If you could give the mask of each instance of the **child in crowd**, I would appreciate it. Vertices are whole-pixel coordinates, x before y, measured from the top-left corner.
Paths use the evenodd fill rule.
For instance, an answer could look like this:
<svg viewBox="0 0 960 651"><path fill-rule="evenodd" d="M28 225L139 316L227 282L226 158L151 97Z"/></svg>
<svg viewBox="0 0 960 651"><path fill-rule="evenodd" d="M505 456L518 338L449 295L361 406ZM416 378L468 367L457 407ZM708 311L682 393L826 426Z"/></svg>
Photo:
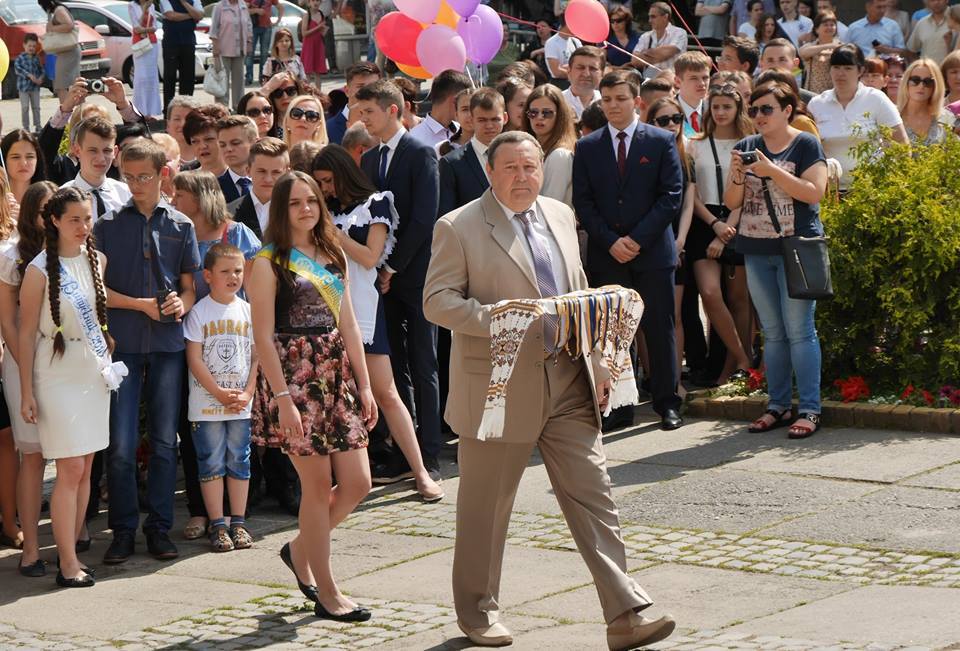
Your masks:
<svg viewBox="0 0 960 651"><path fill-rule="evenodd" d="M107 174L113 164L117 150L116 146L117 132L116 127L109 121L99 116L94 116L84 120L78 125L71 151L79 163L79 170L76 178L65 183L61 187L76 187L89 193L91 197L94 220L102 219L106 213L117 210L124 206L132 197L130 190L123 182L108 178Z"/></svg>
<svg viewBox="0 0 960 651"><path fill-rule="evenodd" d="M33 33L28 33L24 36L23 45L24 51L14 60L14 68L17 79L17 88L20 97L22 126L25 130L30 131L29 115L32 109L35 127L33 131L38 132L43 128L40 119L40 92L44 79L43 68L37 53L39 42L38 36Z"/></svg>
<svg viewBox="0 0 960 651"><path fill-rule="evenodd" d="M184 328L190 372L188 414L199 463L199 477L205 505L210 519L209 536L214 552L223 552L251 547L252 539L244 523L250 474L251 402L255 388L257 362L252 335L250 305L236 295L243 285L245 258L239 248L222 242L210 248L204 259L203 276L211 292L196 304L187 317ZM224 475L232 513L228 525L223 512Z"/></svg>
<svg viewBox="0 0 960 651"><path fill-rule="evenodd" d="M297 79L305 79L306 75L303 63L295 51L292 34L287 28L280 28L275 32L270 56L264 64L261 84L278 72L287 71Z"/></svg>

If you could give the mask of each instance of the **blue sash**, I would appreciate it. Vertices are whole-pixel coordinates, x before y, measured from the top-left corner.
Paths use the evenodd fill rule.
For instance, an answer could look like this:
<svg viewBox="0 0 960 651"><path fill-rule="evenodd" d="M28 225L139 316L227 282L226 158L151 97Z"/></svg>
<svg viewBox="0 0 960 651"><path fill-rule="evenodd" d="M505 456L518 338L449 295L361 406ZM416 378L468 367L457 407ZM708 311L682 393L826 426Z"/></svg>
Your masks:
<svg viewBox="0 0 960 651"><path fill-rule="evenodd" d="M312 284L333 314L335 321L339 324L341 302L345 287L340 279L317 262L295 248L291 250L289 261L285 268L297 275L307 280ZM276 257L273 244L269 244L260 250L256 257L265 257L279 266L280 262Z"/></svg>

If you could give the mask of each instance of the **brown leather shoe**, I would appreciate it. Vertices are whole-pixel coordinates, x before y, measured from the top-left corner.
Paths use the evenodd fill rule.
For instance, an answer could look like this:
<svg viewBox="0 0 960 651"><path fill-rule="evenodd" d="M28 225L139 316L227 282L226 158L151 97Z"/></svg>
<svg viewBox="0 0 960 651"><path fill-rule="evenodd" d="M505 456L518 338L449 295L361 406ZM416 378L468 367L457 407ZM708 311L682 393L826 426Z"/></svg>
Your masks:
<svg viewBox="0 0 960 651"><path fill-rule="evenodd" d="M480 629L474 629L470 628L459 619L457 623L462 632L477 646L497 647L511 645L513 641L512 635L508 629L503 625L499 623L495 623L488 627Z"/></svg>
<svg viewBox="0 0 960 651"><path fill-rule="evenodd" d="M625 651L646 646L665 639L675 630L676 624L671 615L667 614L655 620L649 620L638 615L633 615L629 625L610 625L607 629L607 638L608 648L612 651Z"/></svg>

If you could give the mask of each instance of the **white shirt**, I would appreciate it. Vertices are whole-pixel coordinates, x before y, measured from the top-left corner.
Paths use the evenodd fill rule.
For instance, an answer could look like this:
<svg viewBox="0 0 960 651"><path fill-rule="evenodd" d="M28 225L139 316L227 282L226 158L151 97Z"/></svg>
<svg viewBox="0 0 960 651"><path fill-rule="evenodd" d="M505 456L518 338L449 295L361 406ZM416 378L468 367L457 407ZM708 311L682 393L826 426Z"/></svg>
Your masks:
<svg viewBox="0 0 960 651"><path fill-rule="evenodd" d="M841 188L847 188L852 180L849 172L855 167L856 162L850 150L865 139L877 125L895 127L903 123L897 108L884 92L868 87L860 83L854 97L845 108L838 102L834 89L827 90L812 99L808 104L807 109L816 122L826 157L838 160L843 171L840 181ZM855 126L860 128L860 135L854 136Z"/></svg>
<svg viewBox="0 0 960 651"><path fill-rule="evenodd" d="M641 36L633 52L637 54L645 50L666 46L674 46L679 50L675 55L663 61L644 68L644 78L653 78L662 70L673 70L675 60L682 53L687 51L688 41L687 32L683 29L669 23L662 38L658 38L655 30L650 30Z"/></svg>
<svg viewBox="0 0 960 651"><path fill-rule="evenodd" d="M932 14L918 21L907 43L907 49L919 53L923 57L929 58L940 64L950 51L943 37L949 33L949 29L945 15L939 24L935 20Z"/></svg>
<svg viewBox="0 0 960 651"><path fill-rule="evenodd" d="M432 115L428 114L417 126L410 130L410 136L419 142L429 146L436 147L451 138L458 128L456 121L449 127L443 125L436 120Z"/></svg>
<svg viewBox="0 0 960 651"><path fill-rule="evenodd" d="M567 104L574 110L577 121L581 118L582 114L586 107L583 104L580 98L571 91L573 90L569 87L561 93L567 102ZM593 98L590 103L601 99L601 93L597 90L593 90Z"/></svg>
<svg viewBox="0 0 960 651"><path fill-rule="evenodd" d="M698 138L687 141L686 150L694 158L696 185L696 191L702 202L707 205L721 205L723 189L717 187L716 165L709 139L705 138ZM714 139L721 170L722 183L726 183L728 178L731 154L739 139Z"/></svg>
<svg viewBox="0 0 960 651"><path fill-rule="evenodd" d="M548 39L544 45L544 59L555 59L559 65L567 65L572 54L576 49L582 46L581 41L575 37L563 38L558 32Z"/></svg>
<svg viewBox="0 0 960 651"><path fill-rule="evenodd" d="M401 126L395 134L387 141L381 143L381 149L384 145L389 148L386 165L385 172L389 173L390 166L394 154L400 140L406 132L405 128ZM377 160L378 172L379 170L380 161L379 154L379 149L378 147Z"/></svg>
<svg viewBox="0 0 960 651"><path fill-rule="evenodd" d="M264 203L260 202L255 193L251 190L250 195L258 222L260 227L261 233L265 233L266 231L269 220L269 214L270 200Z"/></svg>
<svg viewBox="0 0 960 651"><path fill-rule="evenodd" d="M481 143L475 136L470 139L471 146L479 161L485 177L489 184L489 174L487 170L487 165L488 161L487 154L488 146Z"/></svg>
<svg viewBox="0 0 960 651"><path fill-rule="evenodd" d="M130 201L132 195L127 185L119 181L107 177L99 188L92 186L78 173L76 178L63 184L61 188L75 187L90 192L98 189L107 213L117 211ZM95 221L103 217L102 213L98 215L96 196L91 196L92 213L95 217Z"/></svg>
<svg viewBox="0 0 960 651"><path fill-rule="evenodd" d="M793 43L795 47L799 47L799 39L801 35L811 32L813 29L813 23L811 19L805 16L798 14L796 20L787 20L781 17L777 22Z"/></svg>
<svg viewBox="0 0 960 651"><path fill-rule="evenodd" d="M628 157L632 139L636 130L638 123L638 119L635 117L631 124L626 127L622 130L627 136L624 141L625 142L626 156ZM608 129L610 132L613 144L614 161L618 160L617 159L619 143L618 135L621 131L608 123Z"/></svg>
<svg viewBox="0 0 960 651"><path fill-rule="evenodd" d="M565 260L556 239L547 224L539 204L535 202L529 209L534 213L531 219L531 229L542 249L548 251L551 261L551 269L558 295L568 293L569 285L566 276ZM501 202L494 192L494 197L500 206L522 245L534 274L536 271L532 251L525 232L523 223L515 217L516 213Z"/></svg>
<svg viewBox="0 0 960 651"><path fill-rule="evenodd" d="M688 104L677 94L677 99L685 116L684 131L684 136L691 137L696 133L700 132L693 130L693 122L691 116L695 111L697 114L697 124L702 132L704 120L704 113L703 111L704 103L702 99L695 107Z"/></svg>
<svg viewBox="0 0 960 651"><path fill-rule="evenodd" d="M240 179L245 178L249 181L251 185L248 187L252 187L252 180L248 177L243 176L238 174L228 167L228 172L240 196L244 195L243 189L238 182Z"/></svg>
<svg viewBox="0 0 960 651"><path fill-rule="evenodd" d="M748 21L740 25L738 29L738 33L750 39L755 39L756 33L756 28Z"/></svg>

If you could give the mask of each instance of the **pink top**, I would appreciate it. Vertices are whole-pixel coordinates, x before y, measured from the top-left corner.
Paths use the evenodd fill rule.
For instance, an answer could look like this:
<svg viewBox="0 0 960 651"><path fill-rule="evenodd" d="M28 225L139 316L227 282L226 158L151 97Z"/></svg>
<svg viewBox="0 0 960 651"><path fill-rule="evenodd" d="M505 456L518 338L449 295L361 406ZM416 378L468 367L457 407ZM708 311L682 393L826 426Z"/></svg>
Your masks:
<svg viewBox="0 0 960 651"><path fill-rule="evenodd" d="M217 41L220 56L229 57L243 56L249 52L252 39L252 22L245 2L239 2L231 0L221 0L215 8L209 36Z"/></svg>

